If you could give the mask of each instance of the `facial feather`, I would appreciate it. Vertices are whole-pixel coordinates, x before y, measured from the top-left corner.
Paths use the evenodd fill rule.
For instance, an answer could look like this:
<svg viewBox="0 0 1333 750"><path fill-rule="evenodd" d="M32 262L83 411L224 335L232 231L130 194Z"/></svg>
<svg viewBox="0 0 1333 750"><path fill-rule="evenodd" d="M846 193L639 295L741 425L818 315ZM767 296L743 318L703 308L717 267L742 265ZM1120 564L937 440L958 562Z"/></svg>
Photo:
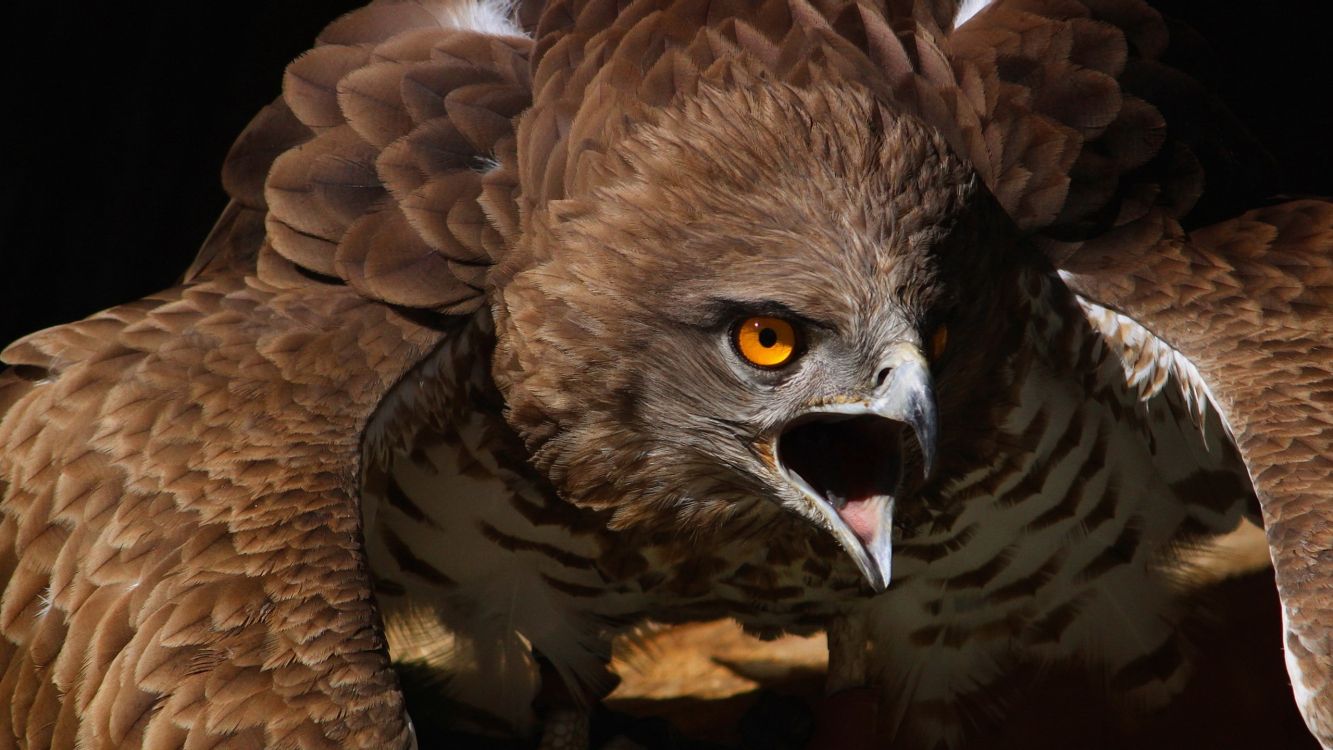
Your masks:
<svg viewBox="0 0 1333 750"><path fill-rule="evenodd" d="M577 505L613 509L616 528L689 529L693 536L744 526L740 518L771 515L779 504L803 514L806 501L777 472L767 441L809 405L840 399L875 374L884 343L899 340L924 348L931 328L963 297L990 299L975 281L1002 251L977 240L987 234L1004 238L1005 225L968 167L952 153L939 135L853 86L807 89L765 82L745 89L702 86L697 94L645 117L601 159L601 181L587 183L536 217L529 256L544 260L515 275L500 293L498 348L520 366L501 375L511 421L562 493ZM804 320L809 354L782 373L761 373L737 358L727 334L737 316L754 309L774 309Z"/></svg>

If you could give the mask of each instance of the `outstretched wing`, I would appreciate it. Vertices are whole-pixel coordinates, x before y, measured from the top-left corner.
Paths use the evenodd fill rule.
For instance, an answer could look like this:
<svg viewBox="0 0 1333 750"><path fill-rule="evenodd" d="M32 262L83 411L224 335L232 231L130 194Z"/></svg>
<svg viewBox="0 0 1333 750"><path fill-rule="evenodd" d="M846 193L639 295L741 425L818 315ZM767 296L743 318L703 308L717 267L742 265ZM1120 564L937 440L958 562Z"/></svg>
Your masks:
<svg viewBox="0 0 1333 750"><path fill-rule="evenodd" d="M12 369L0 374L0 570L6 581L0 607L0 704L6 705L1 739L33 747L152 748L211 746L226 739L250 747L408 747L410 731L388 659L360 545L360 516L354 493L363 424L384 392L427 351L436 334L343 290L281 286L234 275L207 275L185 286L23 339L3 352Z"/></svg>
<svg viewBox="0 0 1333 750"><path fill-rule="evenodd" d="M238 140L223 172L232 201L180 287L26 338L5 349L0 384L0 579L0 747L139 747L406 748L415 742L388 658L363 552L357 490L363 430L387 392L441 340L443 328L432 312L462 312L480 304L484 272L515 221L504 167L510 117L526 106L526 44L492 4L462 0L379 1L330 25L315 49L290 66L282 98L263 111ZM488 194L497 198L489 217L482 206Z"/></svg>
<svg viewBox="0 0 1333 750"><path fill-rule="evenodd" d="M1150 245L1108 238L1084 249L1064 274L1077 292L1135 319L1184 355L1199 371L1242 452L1260 500L1283 609L1287 663L1298 703L1310 728L1325 747L1333 747L1333 533L1333 372L1333 202L1302 200L1251 211L1235 219L1189 233L1167 232L1162 242Z"/></svg>
<svg viewBox="0 0 1333 750"><path fill-rule="evenodd" d="M1088 300L1121 312L1175 348L1202 377L1205 395L1228 421L1259 495L1284 610L1288 664L1296 696L1311 729L1326 747L1333 747L1333 640L1333 579L1325 572L1333 562L1333 510L1327 502L1333 440L1329 404L1333 399L1333 204L1309 200L1262 209L1188 234L1180 227L1199 198L1206 172L1214 213L1243 196L1247 166L1267 159L1225 110L1191 79L1161 62L1169 38L1160 16L1137 1L995 0L947 36L944 46L952 64L952 78L939 74L931 94L959 125L953 136L1019 225L1032 232L1073 288Z"/></svg>

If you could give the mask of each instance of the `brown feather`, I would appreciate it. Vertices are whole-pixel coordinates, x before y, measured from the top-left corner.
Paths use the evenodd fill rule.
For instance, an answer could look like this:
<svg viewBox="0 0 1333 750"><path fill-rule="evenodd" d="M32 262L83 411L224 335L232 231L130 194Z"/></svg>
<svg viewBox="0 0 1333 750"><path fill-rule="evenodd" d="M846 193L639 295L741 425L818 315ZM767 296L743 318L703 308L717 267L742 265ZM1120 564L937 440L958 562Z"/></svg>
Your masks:
<svg viewBox="0 0 1333 750"><path fill-rule="evenodd" d="M1329 400L1333 400L1333 375L1328 354L1333 347L1333 203L1305 200L1255 210L1235 219L1184 235L1175 227L1139 242L1105 242L1070 260L1073 288L1142 322L1197 365L1241 449L1259 495L1286 621L1285 645L1300 706L1312 733L1325 745L1333 744L1333 660L1328 629L1333 620L1333 591L1324 572L1333 566L1333 514L1328 508L1326 487L1333 455L1333 429L1327 418Z"/></svg>
<svg viewBox="0 0 1333 750"><path fill-rule="evenodd" d="M1202 172L1190 139L1165 129L1162 102L1191 84L1162 65L1166 25L1138 0L1000 0L955 31L955 2L554 0L518 8L535 41L456 28L452 0L378 1L333 23L286 72L282 98L254 118L229 155L223 180L233 200L179 287L12 344L0 380L0 664L0 703L10 707L0 741L51 741L60 747L407 747L410 729L389 660L369 568L377 540L397 539L397 564L444 590L456 582L389 529L363 529L361 483L385 454L424 434L447 443L475 421L493 444L461 450L469 480L511 482L518 516L603 549L577 552L495 531L495 544L600 577L589 583L541 574L560 602L660 590L668 617L734 614L765 626L811 628L860 594L830 539L759 503L750 478L710 474L716 457L672 453L690 439L655 442L625 430L632 420L653 421L641 388L655 361L661 389L721 377L649 335L666 314L693 332L706 328L676 282L744 259L748 243L780 249L797 237L807 263L757 267L787 289L822 290L816 303L832 305L850 290L883 300L911 287L909 307L940 292L890 283L901 266L937 278L922 253L884 258L902 237L932 248L945 225L954 256L1012 311L1029 240L1072 269L1095 262L1104 248L1157 247L1198 198ZM459 329L458 391L469 398L433 397L418 365ZM1294 314L1328 297L1272 271L1244 281ZM1139 546L1138 529L1127 524L1077 576L1081 581L1125 564ZM986 355L1013 344L1023 332L996 314L961 370L991 372ZM663 464L688 474L706 502L683 502L645 468ZM950 461L999 461L995 435L967 434ZM1011 562L1004 554L940 588L980 591ZM992 428L1011 394L993 383L967 391ZM1113 489L1068 513L1093 527L1116 520ZM1068 602L1027 622L1055 642L1079 608ZM872 270L834 289L821 269L843 268L851 256ZM1212 292L1185 277L1179 285L1204 302ZM670 252L627 254L651 237ZM1245 492L1227 485L1219 517ZM600 664L601 643L577 644ZM702 601L720 587L742 596ZM717 430L734 412L690 432ZM921 641L949 640L926 627ZM608 341L636 347L625 358ZM990 626L1007 639L1017 625Z"/></svg>

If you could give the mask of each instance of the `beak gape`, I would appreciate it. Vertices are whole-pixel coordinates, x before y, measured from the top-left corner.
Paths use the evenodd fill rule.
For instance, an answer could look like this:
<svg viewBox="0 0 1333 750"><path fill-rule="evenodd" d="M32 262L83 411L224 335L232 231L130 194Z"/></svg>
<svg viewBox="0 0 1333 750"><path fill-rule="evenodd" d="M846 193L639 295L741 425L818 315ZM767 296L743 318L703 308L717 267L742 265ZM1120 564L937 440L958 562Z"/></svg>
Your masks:
<svg viewBox="0 0 1333 750"><path fill-rule="evenodd" d="M934 392L928 367L917 349L903 345L896 349L889 373L870 398L858 402L826 404L814 407L789 422L777 439L778 466L783 474L810 499L842 546L848 551L874 590L885 590L891 579L893 508L903 486L904 455L909 428L920 447L924 472L929 477L934 462L938 427Z"/></svg>

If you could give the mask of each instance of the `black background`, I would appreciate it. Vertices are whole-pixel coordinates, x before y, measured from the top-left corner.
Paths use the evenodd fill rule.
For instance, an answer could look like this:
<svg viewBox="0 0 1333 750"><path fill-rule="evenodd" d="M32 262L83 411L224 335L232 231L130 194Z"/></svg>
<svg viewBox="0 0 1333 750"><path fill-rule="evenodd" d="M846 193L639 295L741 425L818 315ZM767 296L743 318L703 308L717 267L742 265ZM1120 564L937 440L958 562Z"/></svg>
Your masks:
<svg viewBox="0 0 1333 750"><path fill-rule="evenodd" d="M0 345L26 332L74 319L167 286L185 269L224 203L217 172L231 141L255 112L278 93L284 63L307 48L324 23L359 4L356 0L203 2L78 3L56 0L1 14L5 27L0 74L0 120L5 127L0 149ZM1333 64L1329 64L1330 30L1318 3L1239 3L1172 1L1156 6L1197 30L1214 53L1210 83L1274 155L1280 170L1276 187L1287 193L1333 194L1333 162L1325 139L1333 130Z"/></svg>

